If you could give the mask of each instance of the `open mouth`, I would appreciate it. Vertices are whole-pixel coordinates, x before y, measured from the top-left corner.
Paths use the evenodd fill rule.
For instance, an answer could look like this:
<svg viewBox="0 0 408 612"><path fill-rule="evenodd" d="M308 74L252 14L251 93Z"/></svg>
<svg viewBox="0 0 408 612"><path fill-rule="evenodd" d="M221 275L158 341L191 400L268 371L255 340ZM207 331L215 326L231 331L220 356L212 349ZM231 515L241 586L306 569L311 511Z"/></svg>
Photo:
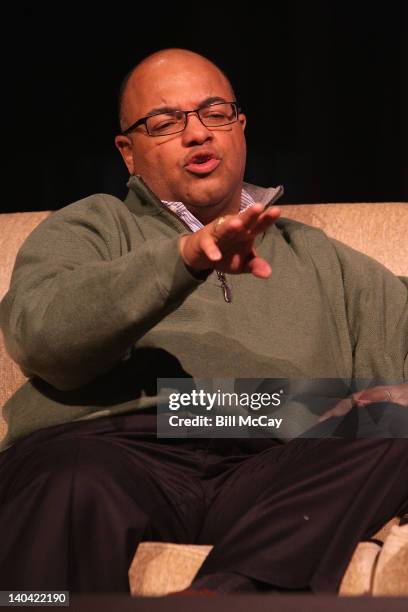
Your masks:
<svg viewBox="0 0 408 612"><path fill-rule="evenodd" d="M188 171L194 174L207 174L211 172L217 168L221 161L220 159L217 159L214 155L206 154L194 156L185 166Z"/></svg>

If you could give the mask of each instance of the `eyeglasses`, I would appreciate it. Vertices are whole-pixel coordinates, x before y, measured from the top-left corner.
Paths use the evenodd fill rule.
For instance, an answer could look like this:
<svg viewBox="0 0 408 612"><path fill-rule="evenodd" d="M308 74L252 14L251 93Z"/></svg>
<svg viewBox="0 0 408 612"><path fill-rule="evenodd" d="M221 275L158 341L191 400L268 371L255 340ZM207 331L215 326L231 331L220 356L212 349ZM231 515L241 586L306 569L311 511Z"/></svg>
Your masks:
<svg viewBox="0 0 408 612"><path fill-rule="evenodd" d="M235 102L227 102L223 103L216 103L193 110L187 111L178 110L151 115L140 119L121 133L126 136L141 125L145 125L148 135L153 137L169 135L181 132L186 128L188 115L194 113L205 127L212 128L230 124L237 121L240 110Z"/></svg>

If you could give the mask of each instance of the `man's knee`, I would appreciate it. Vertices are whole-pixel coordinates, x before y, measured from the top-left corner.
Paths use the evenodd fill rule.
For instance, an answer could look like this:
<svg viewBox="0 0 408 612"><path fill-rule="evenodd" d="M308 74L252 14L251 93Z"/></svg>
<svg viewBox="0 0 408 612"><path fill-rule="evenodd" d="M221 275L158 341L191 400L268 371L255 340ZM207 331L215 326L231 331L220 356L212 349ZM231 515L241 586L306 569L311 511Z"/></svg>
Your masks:
<svg viewBox="0 0 408 612"><path fill-rule="evenodd" d="M3 487L2 502L6 504L17 498L35 499L36 503L40 503L42 499L48 503L53 499L62 506L64 503L75 502L75 497L87 495L89 501L93 496L96 502L111 492L117 495L119 491L132 497L135 504L141 488L136 485L138 481L143 479L143 467L136 462L130 462L121 449L103 439L83 438L69 438L50 440L20 456L16 454L11 462L3 467L3 483Z"/></svg>

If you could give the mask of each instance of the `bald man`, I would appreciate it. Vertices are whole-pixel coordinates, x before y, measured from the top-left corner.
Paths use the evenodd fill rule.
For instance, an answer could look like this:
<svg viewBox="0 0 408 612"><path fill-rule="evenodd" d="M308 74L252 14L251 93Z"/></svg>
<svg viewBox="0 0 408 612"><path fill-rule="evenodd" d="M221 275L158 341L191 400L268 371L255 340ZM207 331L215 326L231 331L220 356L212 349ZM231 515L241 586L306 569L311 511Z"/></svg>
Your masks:
<svg viewBox="0 0 408 612"><path fill-rule="evenodd" d="M212 62L188 50L169 49L152 54L132 70L122 86L120 110L121 133L115 141L129 171L129 192L124 202L104 194L90 196L53 214L32 233L17 256L10 290L1 304L0 319L8 350L29 378L3 408L9 426L0 457L0 585L3 590L129 591L128 570L139 541L150 540L214 545L192 587L222 592L272 590L335 592L358 541L372 536L391 517L408 511L408 456L406 439L295 439L285 444L279 439L158 438L156 432L157 378L393 379L399 385L375 389L373 400L405 404L408 340L407 285L378 264L309 227L281 218L273 205L283 191L280 187L266 189L243 183L246 153L244 133L246 123L228 79ZM370 392L353 400L370 402Z"/></svg>

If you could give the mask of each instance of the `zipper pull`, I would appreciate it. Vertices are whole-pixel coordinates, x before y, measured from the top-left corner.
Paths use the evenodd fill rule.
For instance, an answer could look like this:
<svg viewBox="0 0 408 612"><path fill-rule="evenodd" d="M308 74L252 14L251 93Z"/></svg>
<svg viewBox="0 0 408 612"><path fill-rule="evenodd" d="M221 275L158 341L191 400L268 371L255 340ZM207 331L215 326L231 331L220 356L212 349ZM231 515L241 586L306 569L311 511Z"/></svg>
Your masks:
<svg viewBox="0 0 408 612"><path fill-rule="evenodd" d="M231 303L232 301L232 290L228 283L224 273L222 272L217 271L217 276L221 283L221 287L223 291L224 299L227 303Z"/></svg>

